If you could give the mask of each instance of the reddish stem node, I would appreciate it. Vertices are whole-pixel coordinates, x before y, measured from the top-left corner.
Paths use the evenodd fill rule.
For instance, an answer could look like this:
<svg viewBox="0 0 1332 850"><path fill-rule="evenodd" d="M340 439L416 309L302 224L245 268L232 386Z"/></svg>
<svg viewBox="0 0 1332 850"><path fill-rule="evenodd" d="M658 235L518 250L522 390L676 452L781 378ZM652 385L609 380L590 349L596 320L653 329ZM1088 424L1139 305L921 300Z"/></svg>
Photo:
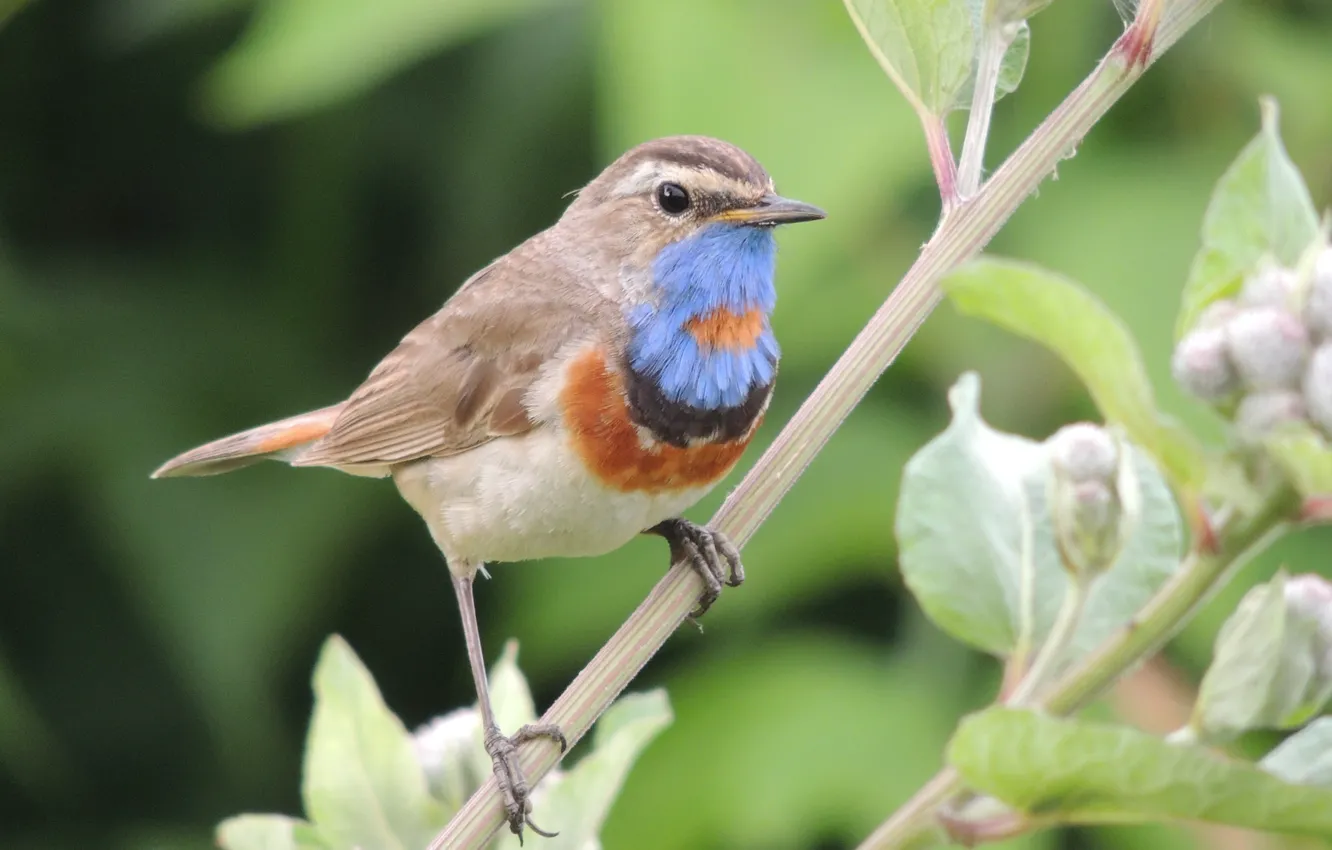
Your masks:
<svg viewBox="0 0 1332 850"><path fill-rule="evenodd" d="M957 165L951 150L951 146L944 120L936 115L923 118L923 123L929 156L941 197L944 214L954 208L959 202Z"/></svg>
<svg viewBox="0 0 1332 850"><path fill-rule="evenodd" d="M1131 70L1140 70L1146 68L1154 58L1154 50L1157 30L1161 19L1163 5L1161 0L1143 0L1138 13L1131 24L1116 43L1112 52L1122 58L1127 68Z"/></svg>
<svg viewBox="0 0 1332 850"><path fill-rule="evenodd" d="M1300 519L1303 523L1320 524L1332 523L1332 495L1322 495L1314 497L1308 497L1301 506Z"/></svg>
<svg viewBox="0 0 1332 850"><path fill-rule="evenodd" d="M1219 542L1210 512L1203 499L1194 496L1188 499L1188 519L1192 532L1195 550L1200 554L1207 555L1216 555L1219 551Z"/></svg>
<svg viewBox="0 0 1332 850"><path fill-rule="evenodd" d="M1019 813L1013 812L979 820L968 820L941 810L938 816L939 822L952 841L965 847L970 847L1020 836L1032 828L1030 821Z"/></svg>

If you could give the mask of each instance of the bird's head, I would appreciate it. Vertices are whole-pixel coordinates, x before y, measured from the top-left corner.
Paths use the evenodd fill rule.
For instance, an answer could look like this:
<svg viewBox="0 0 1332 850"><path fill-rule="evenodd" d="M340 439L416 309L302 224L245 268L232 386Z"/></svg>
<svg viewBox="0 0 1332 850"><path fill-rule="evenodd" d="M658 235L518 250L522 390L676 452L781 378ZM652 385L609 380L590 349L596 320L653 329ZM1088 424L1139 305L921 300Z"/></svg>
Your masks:
<svg viewBox="0 0 1332 850"><path fill-rule="evenodd" d="M826 215L819 208L778 195L766 170L750 154L727 142L700 136L674 136L647 142L625 153L582 190L564 218L601 260L618 266L620 290L631 332L629 355L634 369L659 380L667 397L696 407L713 408L737 404L755 383L772 380L778 351L767 320L774 306L775 226L819 219Z"/></svg>
<svg viewBox="0 0 1332 850"><path fill-rule="evenodd" d="M821 219L826 215L817 207L777 195L772 178L758 161L739 147L717 139L701 136L673 136L650 141L627 151L581 191L566 216L622 247L625 261L647 265L670 244L688 240L706 232L728 234L736 241L770 241L771 230L778 225Z"/></svg>

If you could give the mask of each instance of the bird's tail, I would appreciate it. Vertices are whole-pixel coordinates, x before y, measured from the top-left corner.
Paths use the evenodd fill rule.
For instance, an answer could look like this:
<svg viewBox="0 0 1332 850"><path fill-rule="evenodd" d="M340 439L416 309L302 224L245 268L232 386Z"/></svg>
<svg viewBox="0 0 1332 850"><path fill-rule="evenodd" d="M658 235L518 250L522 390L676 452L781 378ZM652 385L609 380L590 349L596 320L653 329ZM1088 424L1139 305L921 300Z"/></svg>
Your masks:
<svg viewBox="0 0 1332 850"><path fill-rule="evenodd" d="M325 435L332 427L343 406L338 404L254 428L216 440L188 451L166 462L152 474L152 478L212 475L227 472L269 458L288 461L295 459L310 445Z"/></svg>

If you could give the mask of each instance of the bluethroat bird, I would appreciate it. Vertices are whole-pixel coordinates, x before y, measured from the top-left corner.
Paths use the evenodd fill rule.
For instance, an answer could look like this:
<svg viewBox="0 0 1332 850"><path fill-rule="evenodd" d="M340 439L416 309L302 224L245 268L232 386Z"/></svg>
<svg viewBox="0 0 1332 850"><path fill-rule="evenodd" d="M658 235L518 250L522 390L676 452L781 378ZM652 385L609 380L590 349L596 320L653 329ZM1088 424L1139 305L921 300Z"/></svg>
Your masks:
<svg viewBox="0 0 1332 850"><path fill-rule="evenodd" d="M696 617L714 601L723 585L744 580L738 551L722 534L680 517L734 467L767 409L780 355L768 318L774 307L775 226L824 218L819 208L779 196L765 168L739 147L708 137L680 136L650 141L625 153L582 189L559 220L476 273L433 315L406 335L346 401L214 441L167 461L153 477L211 475L269 458L300 467L329 467L360 476L392 477L401 495L422 516L452 575L490 756L513 832L531 825L528 786L515 757L517 744L542 736L566 747L563 733L553 725L527 725L506 738L498 728L491 708L473 598L473 580L486 562L605 554L644 532L666 538L674 561L690 563L706 583Z"/></svg>

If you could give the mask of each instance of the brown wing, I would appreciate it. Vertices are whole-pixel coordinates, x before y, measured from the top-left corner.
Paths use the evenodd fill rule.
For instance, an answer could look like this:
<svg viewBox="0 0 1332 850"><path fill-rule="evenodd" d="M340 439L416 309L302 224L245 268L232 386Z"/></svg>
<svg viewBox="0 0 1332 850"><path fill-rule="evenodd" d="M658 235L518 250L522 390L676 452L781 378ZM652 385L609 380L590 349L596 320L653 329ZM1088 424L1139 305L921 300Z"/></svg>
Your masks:
<svg viewBox="0 0 1332 850"><path fill-rule="evenodd" d="M302 466L344 466L388 464L457 453L502 436L521 433L534 427L524 399L540 368L566 341L589 333L598 311L585 288L522 273L536 270L523 262L510 262L511 254L476 275L436 314L411 331L351 396L330 431L292 465Z"/></svg>

